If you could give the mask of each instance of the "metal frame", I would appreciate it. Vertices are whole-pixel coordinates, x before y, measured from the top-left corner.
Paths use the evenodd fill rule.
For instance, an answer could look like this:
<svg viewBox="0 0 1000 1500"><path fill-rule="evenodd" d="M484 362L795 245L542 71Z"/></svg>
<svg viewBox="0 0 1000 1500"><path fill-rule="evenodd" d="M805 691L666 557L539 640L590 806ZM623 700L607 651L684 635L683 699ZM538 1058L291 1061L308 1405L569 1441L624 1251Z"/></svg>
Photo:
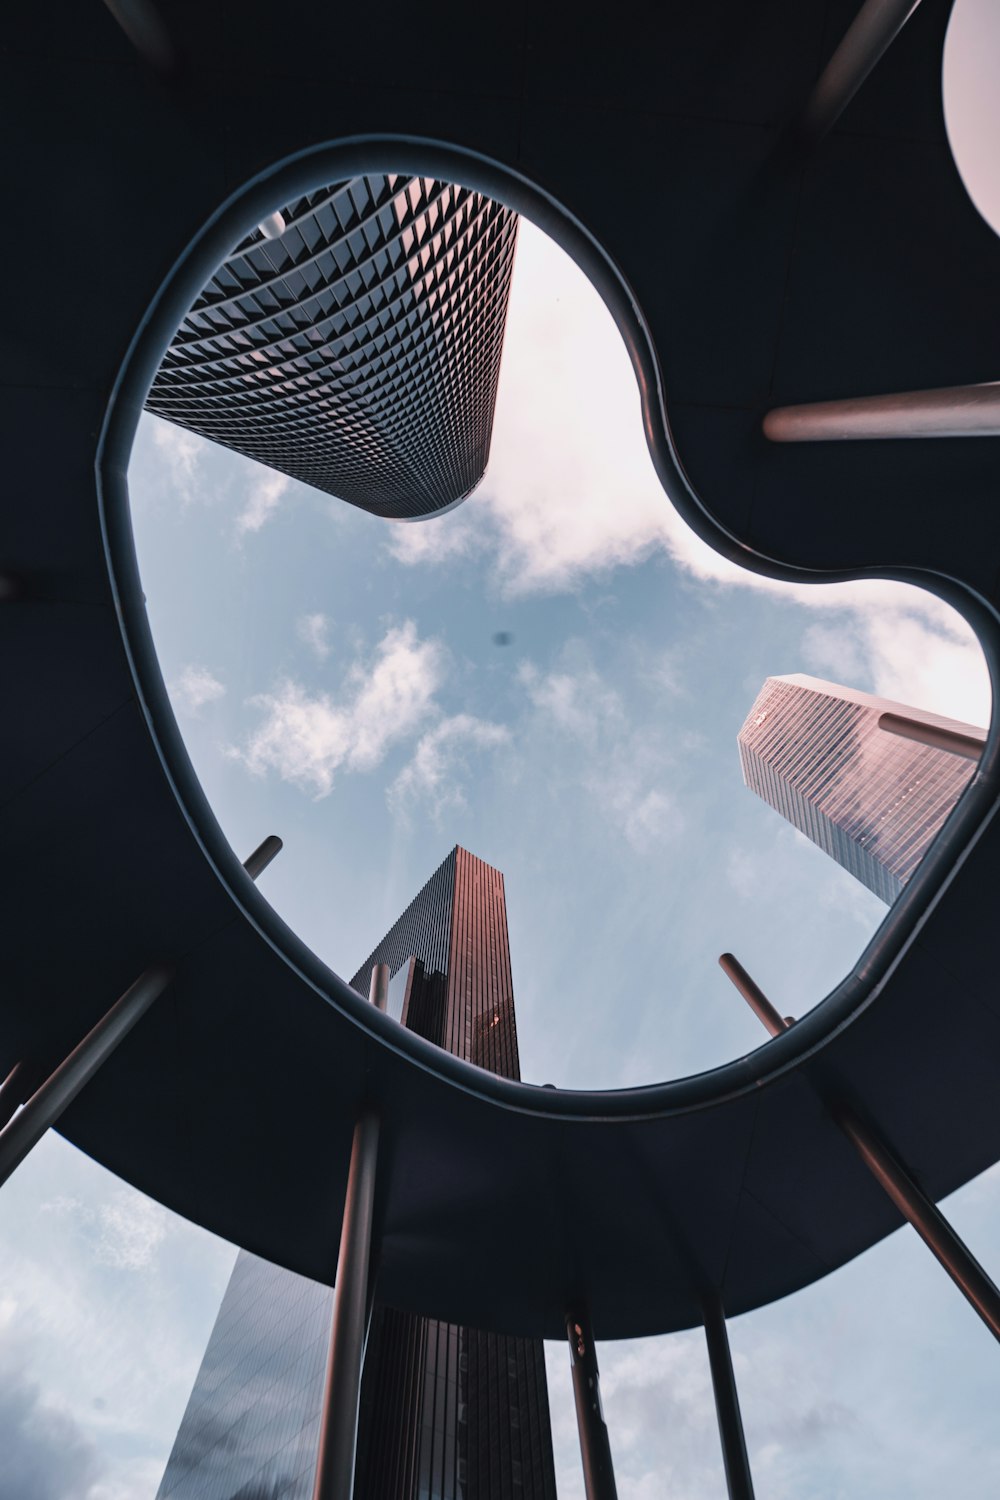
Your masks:
<svg viewBox="0 0 1000 1500"><path fill-rule="evenodd" d="M833 1119L854 1146L862 1161L905 1220L912 1226L995 1337L1000 1341L1000 1291L930 1198L871 1126L840 1100L822 1095ZM773 1037L795 1025L793 1017L783 1018L732 953L723 953L718 962Z"/></svg>

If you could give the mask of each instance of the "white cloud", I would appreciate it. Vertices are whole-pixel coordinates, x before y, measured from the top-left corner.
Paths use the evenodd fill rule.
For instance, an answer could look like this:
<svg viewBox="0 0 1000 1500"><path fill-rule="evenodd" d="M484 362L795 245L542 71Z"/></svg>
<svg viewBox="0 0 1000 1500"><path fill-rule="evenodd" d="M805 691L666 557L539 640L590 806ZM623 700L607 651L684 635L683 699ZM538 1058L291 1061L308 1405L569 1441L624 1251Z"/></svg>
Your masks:
<svg viewBox="0 0 1000 1500"><path fill-rule="evenodd" d="M468 750L496 749L510 740L510 732L505 726L476 718L465 712L441 720L421 736L412 759L396 778L389 789L388 799L391 806L404 813L409 805L419 800L429 803L436 817L447 807L463 806L465 799L460 777L467 768Z"/></svg>
<svg viewBox="0 0 1000 1500"><path fill-rule="evenodd" d="M170 1220L166 1210L152 1200L132 1190L123 1188L98 1207L99 1234L96 1243L96 1256L102 1263L118 1269L135 1271L148 1269L152 1264L170 1228Z"/></svg>
<svg viewBox="0 0 1000 1500"><path fill-rule="evenodd" d="M151 1268L171 1226L171 1217L162 1206L131 1188L123 1185L115 1188L94 1205L69 1195L59 1194L52 1196L41 1205L40 1212L62 1217L75 1226L96 1262L120 1270L137 1271Z"/></svg>
<svg viewBox="0 0 1000 1500"><path fill-rule="evenodd" d="M505 596L566 592L590 580L661 554L702 586L763 590L833 616L809 630L784 670L801 670L801 659L849 684L867 675L880 693L979 724L989 722L990 694L987 675L975 635L953 611L925 591L886 581L835 585L786 584L754 574L719 556L686 526L663 492L642 439L638 392L622 338L591 284L541 232L522 221L489 471L478 493L443 518L393 530L386 545L405 564L444 565L479 550L487 556L494 587ZM606 435L598 442L580 439L590 431Z"/></svg>
<svg viewBox="0 0 1000 1500"><path fill-rule="evenodd" d="M225 686L207 667L189 663L181 671L178 677L168 685L173 703L183 712L194 716L207 704L221 698L226 692Z"/></svg>
<svg viewBox="0 0 1000 1500"><path fill-rule="evenodd" d="M588 665L541 674L530 660L519 665L518 677L526 690L531 703L559 729L572 735L592 739L601 727L621 720L623 716L621 701L617 693L607 685L598 673Z"/></svg>
<svg viewBox="0 0 1000 1500"><path fill-rule="evenodd" d="M389 629L377 647L372 661L356 660L346 675L339 700L324 692L312 692L293 680L282 682L274 692L250 699L252 705L263 710L264 717L243 748L232 752L257 776L273 769L282 779L325 796L331 791L337 770L369 771L379 764L391 746L412 734L433 710L434 698L444 679L445 652L436 640L421 641L411 620Z"/></svg>
<svg viewBox="0 0 1000 1500"><path fill-rule="evenodd" d="M321 611L300 616L296 623L296 632L300 641L311 649L317 657L323 661L330 653L329 632L330 620Z"/></svg>
<svg viewBox="0 0 1000 1500"><path fill-rule="evenodd" d="M240 534L254 533L260 530L276 511L290 484L289 477L274 470L263 469L256 474L249 486L244 504L236 519L237 529Z"/></svg>
<svg viewBox="0 0 1000 1500"><path fill-rule="evenodd" d="M153 444L176 491L186 504L194 498L196 476L200 459L206 445L204 439L186 429L159 418L149 417L152 427Z"/></svg>
<svg viewBox="0 0 1000 1500"><path fill-rule="evenodd" d="M617 837L622 837L636 853L648 853L655 845L677 837L683 822L677 803L666 789L669 784L671 759L655 730L639 728L626 713L620 696L581 654L580 643L571 641L564 648L562 665L544 674L530 660L521 663L517 676L535 713L536 728L543 734L556 734L566 741L555 758L560 785L574 779L587 796L589 806L607 819Z"/></svg>

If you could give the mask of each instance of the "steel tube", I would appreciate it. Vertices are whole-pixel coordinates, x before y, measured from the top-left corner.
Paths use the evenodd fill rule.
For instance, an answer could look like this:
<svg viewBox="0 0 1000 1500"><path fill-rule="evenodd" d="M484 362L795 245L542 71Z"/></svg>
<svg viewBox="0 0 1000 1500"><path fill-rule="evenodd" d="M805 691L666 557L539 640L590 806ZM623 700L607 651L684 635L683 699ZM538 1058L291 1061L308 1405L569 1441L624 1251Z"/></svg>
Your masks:
<svg viewBox="0 0 1000 1500"><path fill-rule="evenodd" d="M571 1357L572 1378L583 1469L586 1500L618 1500L609 1438L601 1401L597 1357L588 1315L582 1307L575 1307L566 1312L566 1325Z"/></svg>
<svg viewBox="0 0 1000 1500"><path fill-rule="evenodd" d="M368 1318L368 1289L379 1133L379 1118L371 1111L364 1113L355 1127L336 1275L330 1343L320 1429L320 1442L313 1495L314 1500L352 1500L354 1481L360 1392Z"/></svg>
<svg viewBox="0 0 1000 1500"><path fill-rule="evenodd" d="M885 732L932 748L944 750L972 761L978 761L981 757L987 734L964 733L939 726L924 723L906 716L887 712L881 714L878 720L878 728Z"/></svg>
<svg viewBox="0 0 1000 1500"><path fill-rule="evenodd" d="M388 964L378 963L373 966L370 982L369 1000L378 1010L385 1012L387 1006L390 977L390 969Z"/></svg>
<svg viewBox="0 0 1000 1500"><path fill-rule="evenodd" d="M876 1180L904 1218L910 1223L996 1338L1000 1341L1000 1291L977 1261L929 1196L921 1189L871 1129L847 1110L838 1109L833 1112L837 1123L850 1140Z"/></svg>
<svg viewBox="0 0 1000 1500"><path fill-rule="evenodd" d="M362 1371L373 1305L372 1244L379 1129L378 1116L371 1110L363 1112L354 1132L335 1283L331 1333L320 1429L320 1441L314 1484L314 1500L352 1500L353 1495ZM374 964L370 980L369 1000L377 1009L385 1012L391 971L386 963Z"/></svg>
<svg viewBox="0 0 1000 1500"><path fill-rule="evenodd" d="M32 1090L31 1070L26 1060L21 1060L12 1067L0 1087L0 1130L7 1124Z"/></svg>
<svg viewBox="0 0 1000 1500"><path fill-rule="evenodd" d="M760 988L735 957L730 953L723 953L718 960L720 966L773 1037L787 1029L792 1022L791 1018L782 1017Z"/></svg>
<svg viewBox="0 0 1000 1500"><path fill-rule="evenodd" d="M865 0L816 83L799 119L798 128L801 135L814 141L822 138L839 117L901 30L916 8L920 0Z"/></svg>
<svg viewBox="0 0 1000 1500"><path fill-rule="evenodd" d="M255 881L283 848L283 843L281 839L274 835L267 836L263 841L243 863L243 867L250 876Z"/></svg>
<svg viewBox="0 0 1000 1500"><path fill-rule="evenodd" d="M923 1191L872 1129L847 1108L827 1099L826 1103L836 1123L852 1143L864 1163L899 1212L916 1231L996 1338L1000 1341L1000 1292L929 1196ZM733 955L723 954L719 962L773 1035L793 1023L791 1018L781 1018ZM780 1024L772 1030L775 1019Z"/></svg>
<svg viewBox="0 0 1000 1500"><path fill-rule="evenodd" d="M765 437L776 443L883 440L961 437L994 437L1000 435L1000 383L991 383L845 399L776 408L767 413L762 424Z"/></svg>
<svg viewBox="0 0 1000 1500"><path fill-rule="evenodd" d="M14 1102L0 1132L0 1183L1 1187L49 1127L55 1123L172 979L175 970L166 964L146 969L17 1111L22 1099L13 1097L27 1080L19 1071L28 1065L25 1060L14 1067L0 1090L0 1121L7 1105ZM244 861L244 867L254 880L282 847L281 840L272 834Z"/></svg>
<svg viewBox="0 0 1000 1500"><path fill-rule="evenodd" d="M729 1500L754 1500L754 1492L723 1306L719 1295L707 1297L704 1304L704 1325L728 1490Z"/></svg>
<svg viewBox="0 0 1000 1500"><path fill-rule="evenodd" d="M151 967L141 975L32 1095L20 1110L0 1132L0 1186L5 1182L49 1127L54 1124L172 979L174 971L168 965Z"/></svg>

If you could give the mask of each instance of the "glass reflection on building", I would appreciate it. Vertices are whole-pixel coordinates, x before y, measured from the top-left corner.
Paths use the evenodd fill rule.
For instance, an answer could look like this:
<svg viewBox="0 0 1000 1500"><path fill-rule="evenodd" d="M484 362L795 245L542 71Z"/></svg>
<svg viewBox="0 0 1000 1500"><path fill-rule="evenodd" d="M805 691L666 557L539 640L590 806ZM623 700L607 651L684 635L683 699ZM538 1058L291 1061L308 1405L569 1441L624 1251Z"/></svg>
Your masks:
<svg viewBox="0 0 1000 1500"><path fill-rule="evenodd" d="M517 215L478 192L447 182L388 173L339 181L286 205L239 244L207 284L180 326L162 362L145 403L151 412L377 515L404 520L435 513L467 497L484 475L489 453L517 232Z"/></svg>
<svg viewBox="0 0 1000 1500"><path fill-rule="evenodd" d="M878 725L883 714L898 715L912 725L979 740L983 732L963 723L802 674L767 678L740 731L738 745L745 784L889 905L899 895L975 771L974 762L950 750L896 736Z"/></svg>
<svg viewBox="0 0 1000 1500"><path fill-rule="evenodd" d="M542 1342L486 1333L376 1305L366 1355L361 1397L355 1500L555 1500L556 1492ZM311 1500L333 1292L241 1251L158 1494L164 1500ZM387 1011L403 1025L468 1061L515 1080L519 1072L503 874L461 848L455 848L354 976L353 987L367 996L373 964L385 961L391 972Z"/></svg>

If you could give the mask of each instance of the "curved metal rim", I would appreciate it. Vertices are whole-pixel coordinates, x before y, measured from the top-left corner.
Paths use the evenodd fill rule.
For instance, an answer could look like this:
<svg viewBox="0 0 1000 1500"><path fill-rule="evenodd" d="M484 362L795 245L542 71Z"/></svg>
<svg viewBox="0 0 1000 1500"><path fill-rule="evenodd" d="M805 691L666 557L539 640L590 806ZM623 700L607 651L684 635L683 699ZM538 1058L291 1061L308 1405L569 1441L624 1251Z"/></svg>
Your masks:
<svg viewBox="0 0 1000 1500"><path fill-rule="evenodd" d="M221 259L276 205L342 177L389 171L450 179L497 197L545 231L577 262L607 304L628 349L639 388L646 441L667 501L712 549L751 572L789 582L824 583L882 579L918 585L952 605L975 630L987 662L995 704L1000 686L1000 618L988 601L947 575L908 569L864 567L834 571L810 570L765 555L742 543L712 516L688 480L670 431L661 373L647 321L622 272L587 229L540 186L485 156L439 140L399 135L368 135L317 145L270 166L237 190L219 207L168 275L134 337L113 388L97 448L95 475L106 561L136 695L164 774L203 854L243 916L314 992L375 1041L463 1091L517 1112L562 1119L638 1121L712 1107L778 1078L820 1051L872 1003L1000 805L1000 730L995 712L979 769L915 875L845 979L792 1028L751 1053L702 1073L666 1082L616 1090L552 1090L500 1079L442 1051L377 1013L305 945L257 891L230 847L198 780L169 702L146 612L130 522L127 467L145 396L173 333Z"/></svg>

